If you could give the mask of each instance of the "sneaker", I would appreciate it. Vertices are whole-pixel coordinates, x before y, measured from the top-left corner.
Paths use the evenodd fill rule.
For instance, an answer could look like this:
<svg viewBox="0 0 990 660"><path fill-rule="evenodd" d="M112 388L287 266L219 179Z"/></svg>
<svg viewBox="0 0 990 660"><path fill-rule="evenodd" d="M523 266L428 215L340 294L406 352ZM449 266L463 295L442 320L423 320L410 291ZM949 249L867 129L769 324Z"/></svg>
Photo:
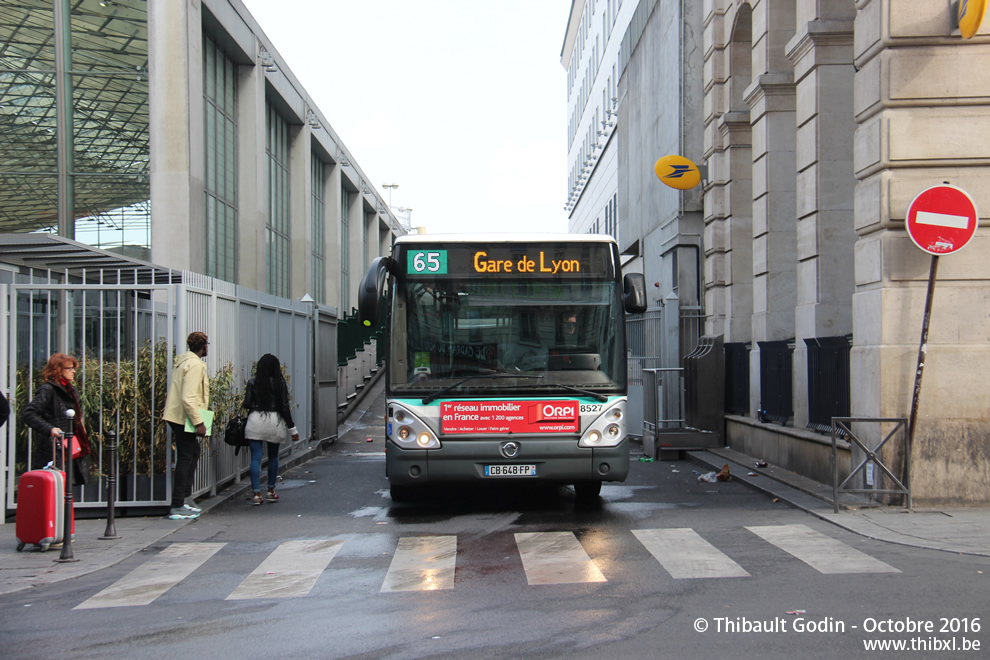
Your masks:
<svg viewBox="0 0 990 660"><path fill-rule="evenodd" d="M192 513L198 514L202 514L202 509L198 507L193 504L184 504L182 508Z"/></svg>
<svg viewBox="0 0 990 660"><path fill-rule="evenodd" d="M278 501L279 497L273 488L268 489L267 499L274 503Z"/></svg>
<svg viewBox="0 0 990 660"><path fill-rule="evenodd" d="M194 519L200 516L198 513L191 512L184 507L171 508L168 518L171 520L181 520Z"/></svg>
<svg viewBox="0 0 990 660"><path fill-rule="evenodd" d="M262 505L264 503L264 499L260 492L256 492L253 497L253 501L252 502L254 506Z"/></svg>

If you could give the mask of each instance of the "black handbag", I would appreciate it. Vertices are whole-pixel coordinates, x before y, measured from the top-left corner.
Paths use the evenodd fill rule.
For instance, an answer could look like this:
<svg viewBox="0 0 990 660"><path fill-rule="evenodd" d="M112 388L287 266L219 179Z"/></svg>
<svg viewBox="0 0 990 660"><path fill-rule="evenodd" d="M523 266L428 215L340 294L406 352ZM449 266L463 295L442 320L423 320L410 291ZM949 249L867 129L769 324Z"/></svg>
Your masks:
<svg viewBox="0 0 990 660"><path fill-rule="evenodd" d="M235 447L235 457L240 447L246 447L249 443L245 436L245 432L246 418L236 415L228 421L224 431L224 440L225 444Z"/></svg>

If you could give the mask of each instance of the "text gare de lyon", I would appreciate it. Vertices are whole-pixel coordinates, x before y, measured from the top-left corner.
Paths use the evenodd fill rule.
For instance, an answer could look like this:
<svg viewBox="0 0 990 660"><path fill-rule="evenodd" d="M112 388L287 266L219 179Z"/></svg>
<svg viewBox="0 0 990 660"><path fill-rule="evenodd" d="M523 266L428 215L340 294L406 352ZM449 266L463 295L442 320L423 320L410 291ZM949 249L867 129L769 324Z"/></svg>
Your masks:
<svg viewBox="0 0 990 660"><path fill-rule="evenodd" d="M473 265L476 273L537 273L535 272L554 274L561 273L578 273L581 269L579 260L574 259L547 259L543 251L540 251L538 261L524 255L521 259L515 261L508 259L489 259L486 251L477 251L474 256Z"/></svg>

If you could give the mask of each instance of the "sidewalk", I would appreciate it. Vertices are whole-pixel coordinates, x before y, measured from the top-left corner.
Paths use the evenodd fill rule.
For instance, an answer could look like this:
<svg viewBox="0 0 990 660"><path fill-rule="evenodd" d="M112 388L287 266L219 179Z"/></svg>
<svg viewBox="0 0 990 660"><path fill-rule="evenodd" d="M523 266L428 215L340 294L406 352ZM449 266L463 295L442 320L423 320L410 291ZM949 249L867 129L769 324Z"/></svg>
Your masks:
<svg viewBox="0 0 990 660"><path fill-rule="evenodd" d="M57 562L62 550L55 547L42 554L35 546L26 546L23 552L17 552L16 525L13 519L0 526L0 595L81 576L109 567L154 545L195 520L173 521L161 516L115 518L115 528L119 539L99 540L106 530L107 518L76 520L74 539L72 543L73 557L79 561L68 563ZM375 424L381 424L384 407L384 381L378 378L370 381L365 391L358 398L348 416L338 427L338 438L330 451L384 451L381 442L366 443L364 429ZM249 480L245 477L241 483L229 486L214 497L198 500L197 504L206 513L229 500L247 496L250 490ZM314 446L280 461L280 472L304 463L324 453L318 446Z"/></svg>
<svg viewBox="0 0 990 660"><path fill-rule="evenodd" d="M42 554L35 546L26 546L22 552L17 552L16 525L13 519L0 526L0 595L81 576L109 567L157 543L182 527L196 520L173 521L161 516L116 517L114 524L118 539L99 540L106 533L107 519L76 519L72 545L73 557L79 561L62 563L57 561L61 554L61 548L52 548ZM229 500L244 497L250 489L250 482L245 478L241 483L229 486L214 497L200 500L196 503L205 513ZM299 465L320 455L320 450L314 447L282 460L280 470Z"/></svg>
<svg viewBox="0 0 990 660"><path fill-rule="evenodd" d="M956 507L908 510L901 507L876 507L834 510L831 485L822 484L771 464L764 468L756 468L756 459L727 448L687 453L690 459L707 470L720 470L724 464L729 463L732 478L791 506L865 537L914 547L990 557L990 507ZM748 475L752 472L758 473L754 478Z"/></svg>

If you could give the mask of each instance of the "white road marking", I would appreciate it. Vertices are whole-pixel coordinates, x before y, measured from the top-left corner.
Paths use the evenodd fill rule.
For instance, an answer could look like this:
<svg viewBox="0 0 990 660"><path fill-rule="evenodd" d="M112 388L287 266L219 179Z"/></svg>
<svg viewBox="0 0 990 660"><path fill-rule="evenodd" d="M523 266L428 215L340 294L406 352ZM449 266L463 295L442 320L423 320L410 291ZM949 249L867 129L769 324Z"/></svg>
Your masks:
<svg viewBox="0 0 990 660"><path fill-rule="evenodd" d="M177 543L169 546L153 558L136 568L113 584L77 606L73 609L86 609L148 605L173 586L187 577L223 547L226 543Z"/></svg>
<svg viewBox="0 0 990 660"><path fill-rule="evenodd" d="M234 600L300 597L308 595L318 579L343 544L343 540L316 539L318 540L292 540L281 543L225 600Z"/></svg>
<svg viewBox="0 0 990 660"><path fill-rule="evenodd" d="M455 535L448 536L416 536L400 538L380 592L419 591L427 591L453 589L456 558L457 540Z"/></svg>
<svg viewBox="0 0 990 660"><path fill-rule="evenodd" d="M675 579L700 578L747 577L751 575L729 557L716 548L690 528L674 528L670 529L656 529L632 530L632 532L646 548Z"/></svg>
<svg viewBox="0 0 990 660"><path fill-rule="evenodd" d="M748 530L799 559L824 574L901 572L898 569L814 530L803 524L771 526L747 526Z"/></svg>
<svg viewBox="0 0 990 660"><path fill-rule="evenodd" d="M601 582L608 581L585 551L578 540L572 532L539 532L535 533L516 533L515 537L529 585Z"/></svg>

